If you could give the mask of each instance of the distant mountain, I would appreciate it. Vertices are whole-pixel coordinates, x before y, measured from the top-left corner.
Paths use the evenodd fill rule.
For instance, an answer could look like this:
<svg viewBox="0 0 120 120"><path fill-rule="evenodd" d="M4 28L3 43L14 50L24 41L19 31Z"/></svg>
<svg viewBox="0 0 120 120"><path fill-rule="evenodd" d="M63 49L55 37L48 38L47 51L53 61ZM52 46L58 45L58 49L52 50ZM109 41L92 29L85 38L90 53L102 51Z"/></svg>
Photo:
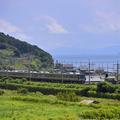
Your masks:
<svg viewBox="0 0 120 120"><path fill-rule="evenodd" d="M10 60L12 61L10 65L10 63L9 64L9 66L13 66L12 62L13 62L13 58L14 60L14 67L19 68L17 69L21 69L25 68L24 69L28 67L28 63L30 62L30 67L31 65L32 69L37 69L50 68L53 64L53 60L51 55L38 47L36 45L32 45L26 42L22 41L19 40L15 38L0 32L0 62L2 67L2 62L6 62L2 60L8 59L9 62L10 62ZM8 63L4 63L4 64L8 64Z"/></svg>

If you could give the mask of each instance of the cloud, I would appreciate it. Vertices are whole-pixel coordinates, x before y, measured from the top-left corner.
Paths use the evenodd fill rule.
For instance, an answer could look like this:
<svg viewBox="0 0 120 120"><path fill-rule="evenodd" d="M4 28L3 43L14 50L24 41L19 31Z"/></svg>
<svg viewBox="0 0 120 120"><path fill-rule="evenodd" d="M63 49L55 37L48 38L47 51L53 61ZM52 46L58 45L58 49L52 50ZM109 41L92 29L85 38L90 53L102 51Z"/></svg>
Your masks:
<svg viewBox="0 0 120 120"><path fill-rule="evenodd" d="M21 30L15 26L8 22L2 19L0 19L0 31L6 33L14 33L22 31Z"/></svg>
<svg viewBox="0 0 120 120"><path fill-rule="evenodd" d="M26 41L24 40L28 40L31 38L27 36L21 29L7 21L2 19L0 19L0 32L4 32L3 33L11 35L21 40Z"/></svg>
<svg viewBox="0 0 120 120"><path fill-rule="evenodd" d="M120 31L120 17L119 13L115 12L105 12L97 11L95 15L95 17L93 17L91 21L88 22L90 23L86 23L79 26L81 26L81 30L85 32L98 33L109 32L113 32Z"/></svg>
<svg viewBox="0 0 120 120"><path fill-rule="evenodd" d="M49 33L50 31L50 33L63 34L68 33L68 31L59 23L58 22L55 18L48 16L44 16L44 20L46 21L45 26Z"/></svg>
<svg viewBox="0 0 120 120"><path fill-rule="evenodd" d="M104 30L109 31L119 31L120 29L120 15L118 13L114 12L102 12L98 11L96 14L98 21Z"/></svg>

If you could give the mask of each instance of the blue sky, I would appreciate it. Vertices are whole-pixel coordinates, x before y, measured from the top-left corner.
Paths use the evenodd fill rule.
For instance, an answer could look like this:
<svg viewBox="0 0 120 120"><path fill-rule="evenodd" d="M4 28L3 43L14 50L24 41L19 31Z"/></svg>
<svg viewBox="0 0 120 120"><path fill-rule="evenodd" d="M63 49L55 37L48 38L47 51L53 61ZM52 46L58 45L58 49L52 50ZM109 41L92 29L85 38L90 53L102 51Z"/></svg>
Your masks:
<svg viewBox="0 0 120 120"><path fill-rule="evenodd" d="M119 49L120 45L120 0L0 0L0 31L13 36L29 43L37 45L41 48L47 51L53 55L69 55L92 54L116 54L120 53Z"/></svg>

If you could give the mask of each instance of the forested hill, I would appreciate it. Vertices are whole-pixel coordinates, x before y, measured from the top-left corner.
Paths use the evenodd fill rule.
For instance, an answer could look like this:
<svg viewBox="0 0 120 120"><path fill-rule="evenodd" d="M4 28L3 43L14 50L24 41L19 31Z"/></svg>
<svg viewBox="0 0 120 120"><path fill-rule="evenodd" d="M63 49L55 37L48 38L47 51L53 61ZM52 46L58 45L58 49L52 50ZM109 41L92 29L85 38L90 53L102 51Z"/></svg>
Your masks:
<svg viewBox="0 0 120 120"><path fill-rule="evenodd" d="M29 57L31 57L32 61L31 62L34 69L36 67L34 66L41 68L51 67L53 63L53 60L51 55L38 47L36 45L32 45L26 42L22 41L19 40L15 38L0 32L0 55L1 59L4 58L2 59L7 58L16 58L20 59L18 58L22 59L20 58L27 59Z"/></svg>

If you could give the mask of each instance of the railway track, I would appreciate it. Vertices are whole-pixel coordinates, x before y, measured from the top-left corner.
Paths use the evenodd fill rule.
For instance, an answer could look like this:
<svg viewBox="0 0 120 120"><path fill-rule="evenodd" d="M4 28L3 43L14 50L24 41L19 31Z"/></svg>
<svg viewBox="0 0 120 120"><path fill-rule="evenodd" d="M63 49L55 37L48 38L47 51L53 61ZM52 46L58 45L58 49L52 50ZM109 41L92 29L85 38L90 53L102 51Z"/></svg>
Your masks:
<svg viewBox="0 0 120 120"><path fill-rule="evenodd" d="M47 73L48 74L44 73L31 73L27 72L29 73L25 72L0 72L0 76L3 77L19 78L25 78L32 81L46 82L61 83L78 83L82 84L85 83L86 77L85 79L85 75L81 74L78 75L74 74L63 74Z"/></svg>

